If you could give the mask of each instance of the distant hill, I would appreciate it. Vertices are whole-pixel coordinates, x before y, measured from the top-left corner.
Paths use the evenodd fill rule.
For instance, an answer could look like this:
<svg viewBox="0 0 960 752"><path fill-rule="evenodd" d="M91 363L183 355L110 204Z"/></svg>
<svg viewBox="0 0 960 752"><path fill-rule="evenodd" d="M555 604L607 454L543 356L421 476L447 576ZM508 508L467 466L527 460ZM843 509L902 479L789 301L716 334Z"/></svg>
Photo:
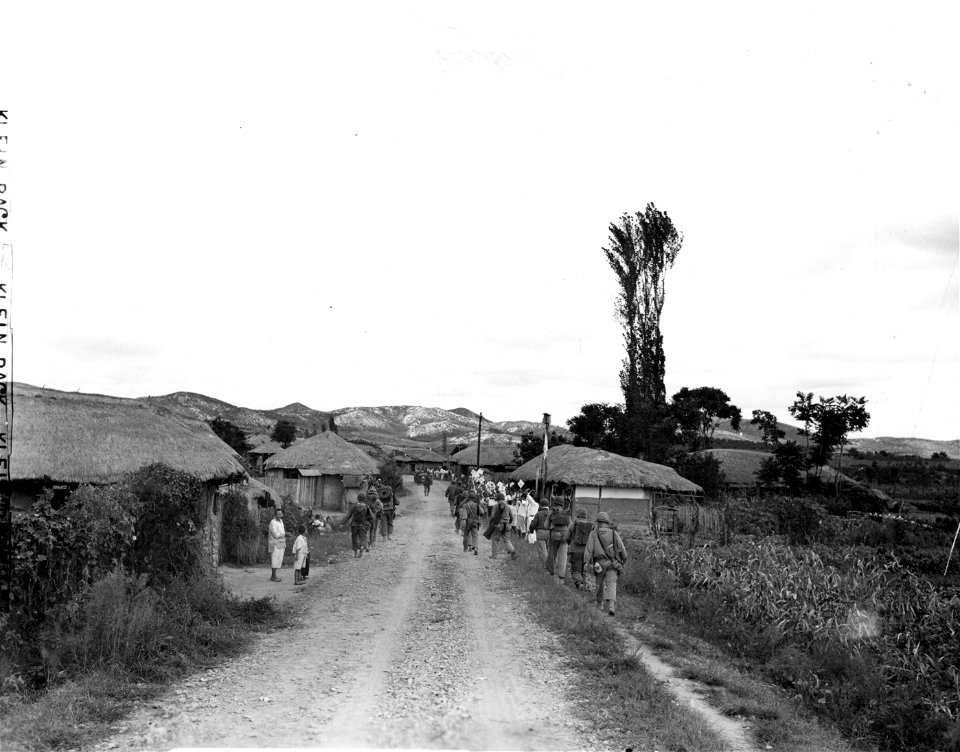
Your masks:
<svg viewBox="0 0 960 752"><path fill-rule="evenodd" d="M862 438L854 434L850 436L847 451L851 448L864 452L886 452L893 455L916 455L922 457L929 457L936 452L945 452L949 458L960 459L960 439L949 441L912 438L881 437L875 438ZM714 446L721 447L726 444L730 446L742 446L741 442L748 442L762 444L762 434L757 427L750 424L748 419L742 420L739 431L733 431L728 421L721 422L714 434ZM778 427L785 432L784 440L794 440L803 445L804 437L798 434L798 426L778 422Z"/></svg>
<svg viewBox="0 0 960 752"><path fill-rule="evenodd" d="M335 420L338 431L348 438L361 436L382 444L402 445L407 442L439 446L446 435L449 447L458 442L476 438L479 415L467 408L447 409L406 405L396 406L361 406L340 408L332 411L319 411L297 402L286 406L268 410L260 410L236 406L218 399L190 392L176 392L168 395L140 398L146 402L179 415L197 420L208 421L218 418L230 421L249 434L269 434L278 420L292 421L302 436L322 429L328 425L331 417ZM498 443L516 442L526 432L541 433L541 424L529 421L514 421L499 423L483 419L482 440ZM569 436L569 432L559 427L556 432Z"/></svg>
<svg viewBox="0 0 960 752"><path fill-rule="evenodd" d="M163 396L140 398L147 402L188 418L208 421L218 417L230 421L249 434L269 434L278 420L289 420L297 426L300 435L322 430L333 416L339 431L347 438L363 437L381 444L400 446L407 443L438 448L446 435L447 446L476 440L479 414L464 407L449 409L405 405L393 406L356 406L321 412L298 402L267 411L235 406L218 399L190 392L177 392ZM941 450L951 458L960 459L960 440L948 441L892 437L862 438L850 436L850 447L866 452L887 452L891 454L910 454L927 457ZM497 443L517 442L524 433L542 434L542 424L534 421L488 421L485 417L482 427L482 440ZM741 422L740 429L735 432L726 420L714 432L714 447L735 446L746 448L751 444L762 445L762 434L747 418ZM778 423L787 440L803 441L795 425ZM551 426L551 431L570 439L571 433L563 427Z"/></svg>
<svg viewBox="0 0 960 752"><path fill-rule="evenodd" d="M176 392L168 395L144 397L139 399L152 405L166 409L176 414L199 420L208 421L218 418L229 421L249 434L269 434L279 420L287 420L293 422L304 435L307 431L321 430L323 426L329 423L331 413L312 409L299 403L294 403L285 407L268 410L260 410L236 406L218 399L191 392Z"/></svg>

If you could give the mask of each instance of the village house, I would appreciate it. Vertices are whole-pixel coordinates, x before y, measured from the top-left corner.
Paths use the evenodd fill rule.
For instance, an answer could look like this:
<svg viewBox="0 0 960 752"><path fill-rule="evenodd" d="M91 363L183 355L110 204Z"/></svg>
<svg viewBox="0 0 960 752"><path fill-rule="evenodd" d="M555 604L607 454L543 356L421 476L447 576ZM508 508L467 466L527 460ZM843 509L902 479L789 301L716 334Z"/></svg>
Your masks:
<svg viewBox="0 0 960 752"><path fill-rule="evenodd" d="M588 519L593 520L599 512L607 512L619 526L647 531L652 527L655 508L693 503L703 492L700 486L680 476L673 468L596 449L560 444L547 451L547 470L542 496L547 499L560 498L570 505L572 514L581 508L586 510ZM541 470L542 456L537 456L512 472L509 479L536 486Z"/></svg>
<svg viewBox="0 0 960 752"><path fill-rule="evenodd" d="M261 442L254 446L246 452L248 459L255 474L261 478L264 474L266 461L273 455L283 451L283 447L277 442L267 439L267 441Z"/></svg>
<svg viewBox="0 0 960 752"><path fill-rule="evenodd" d="M57 498L63 498L81 484L102 485L112 484L148 465L160 463L193 476L203 483L202 508L206 510L203 528L204 548L215 566L219 561L221 522L217 491L223 484L240 481L247 475L235 452L200 421L186 421L168 412L131 399L39 388L22 384L14 384L9 488L13 510L25 510L47 489L52 490Z"/></svg>
<svg viewBox="0 0 960 752"><path fill-rule="evenodd" d="M516 456L517 445L512 443L506 444L499 444L480 442L479 465L491 479L498 481L505 480L508 474L517 467L519 463ZM478 466L477 442L452 455L450 459L452 465L456 466L460 475L465 475Z"/></svg>
<svg viewBox="0 0 960 752"><path fill-rule="evenodd" d="M393 450L393 459L400 468L402 473L411 474L426 470L431 472L445 470L448 462L448 458L424 447L401 447Z"/></svg>
<svg viewBox="0 0 960 752"><path fill-rule="evenodd" d="M326 431L298 442L270 457L266 462L263 483L289 497L295 505L306 509L345 512L357 495L355 480L360 477L379 474L379 467L374 459L355 445L341 438L333 431Z"/></svg>

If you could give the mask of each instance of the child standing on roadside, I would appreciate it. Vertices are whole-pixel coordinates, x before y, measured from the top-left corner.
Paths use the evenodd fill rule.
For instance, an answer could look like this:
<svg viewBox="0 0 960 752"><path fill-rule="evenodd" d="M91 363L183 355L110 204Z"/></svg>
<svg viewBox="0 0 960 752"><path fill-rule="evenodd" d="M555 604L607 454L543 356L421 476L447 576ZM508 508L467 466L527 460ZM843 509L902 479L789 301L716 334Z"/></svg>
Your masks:
<svg viewBox="0 0 960 752"><path fill-rule="evenodd" d="M294 568L295 585L303 584L304 579L301 571L305 565L308 549L307 539L305 535L306 531L305 525L301 524L297 528L298 535L294 542L292 551L295 557Z"/></svg>

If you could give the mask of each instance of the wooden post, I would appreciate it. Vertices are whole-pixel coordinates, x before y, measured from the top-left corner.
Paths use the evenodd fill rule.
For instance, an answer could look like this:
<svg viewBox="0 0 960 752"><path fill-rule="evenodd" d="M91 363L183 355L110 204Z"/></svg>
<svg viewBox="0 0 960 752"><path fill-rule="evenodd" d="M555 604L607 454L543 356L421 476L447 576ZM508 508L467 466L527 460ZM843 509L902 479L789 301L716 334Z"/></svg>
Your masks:
<svg viewBox="0 0 960 752"><path fill-rule="evenodd" d="M960 535L960 523L958 523L958 527L953 540L948 557L947 563L944 572L944 576L946 576L950 563L955 546L957 541L958 535Z"/></svg>
<svg viewBox="0 0 960 752"><path fill-rule="evenodd" d="M482 425L483 418L482 411L479 415L478 428L478 440L477 453L476 466L479 471L480 467L481 451L480 443L481 445Z"/></svg>

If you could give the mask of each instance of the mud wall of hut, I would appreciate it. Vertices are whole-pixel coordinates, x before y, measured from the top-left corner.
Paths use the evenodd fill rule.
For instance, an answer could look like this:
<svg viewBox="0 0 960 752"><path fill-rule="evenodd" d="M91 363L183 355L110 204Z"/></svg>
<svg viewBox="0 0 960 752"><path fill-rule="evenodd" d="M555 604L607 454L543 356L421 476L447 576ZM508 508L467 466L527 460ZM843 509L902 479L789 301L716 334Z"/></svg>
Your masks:
<svg viewBox="0 0 960 752"><path fill-rule="evenodd" d="M588 486L577 486L574 493L573 512L580 508L586 509L588 520L594 520L599 512L605 512L610 515L612 521L620 528L646 530L650 530L653 494L644 488L623 488Z"/></svg>

